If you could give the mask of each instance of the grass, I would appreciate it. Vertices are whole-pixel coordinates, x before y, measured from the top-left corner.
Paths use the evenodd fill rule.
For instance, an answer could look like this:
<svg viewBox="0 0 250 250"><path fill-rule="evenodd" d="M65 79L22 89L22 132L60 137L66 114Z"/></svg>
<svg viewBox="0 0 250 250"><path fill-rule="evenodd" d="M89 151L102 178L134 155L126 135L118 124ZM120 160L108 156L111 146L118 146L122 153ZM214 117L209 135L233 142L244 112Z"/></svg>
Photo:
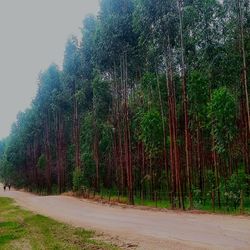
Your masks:
<svg viewBox="0 0 250 250"><path fill-rule="evenodd" d="M213 210L212 205L210 200L207 200L205 204L198 204L194 199L193 209L211 213L239 215L240 214L242 214L242 212L238 206L236 210L232 207L228 207L222 199L221 203L222 205L220 209L217 204L215 207L215 210ZM90 192L89 195L83 197L93 199L99 201L103 201L113 203L117 203L128 204L128 198L125 196L118 196L116 191L114 191L102 190L99 194L95 194L95 197L93 192ZM135 206L144 206L154 208L164 208L171 209L171 205L168 199L157 199L157 202L149 199L148 198L143 200L139 197L135 195L134 203L135 201ZM250 198L246 198L245 196L244 203L244 209L243 213L246 215L250 215ZM188 209L189 207L189 202L186 198L185 203L185 208Z"/></svg>
<svg viewBox="0 0 250 250"><path fill-rule="evenodd" d="M229 207L223 204L222 205L220 209L218 206L219 205L216 205L214 211L210 202L208 202L204 205L199 205L195 208L198 210L204 211L212 213L224 214L237 215L242 215L242 214L246 215L250 215L250 209L249 205L246 206L245 204L244 209L242 212L238 206L236 209L232 207Z"/></svg>
<svg viewBox="0 0 250 250"><path fill-rule="evenodd" d="M152 207L163 208L170 208L171 206L169 202L170 201L164 200L159 200L156 202L157 201L147 200L143 200L143 201L139 198L135 198L135 205L144 206Z"/></svg>
<svg viewBox="0 0 250 250"><path fill-rule="evenodd" d="M72 250L84 249L85 250L100 250L117 249L116 247L92 238L96 236L94 232L78 228L74 228L68 225L56 221L52 219L23 210L14 204L13 200L6 198L0 198L0 250L21 250L25 249L40 250L59 250L63 249Z"/></svg>

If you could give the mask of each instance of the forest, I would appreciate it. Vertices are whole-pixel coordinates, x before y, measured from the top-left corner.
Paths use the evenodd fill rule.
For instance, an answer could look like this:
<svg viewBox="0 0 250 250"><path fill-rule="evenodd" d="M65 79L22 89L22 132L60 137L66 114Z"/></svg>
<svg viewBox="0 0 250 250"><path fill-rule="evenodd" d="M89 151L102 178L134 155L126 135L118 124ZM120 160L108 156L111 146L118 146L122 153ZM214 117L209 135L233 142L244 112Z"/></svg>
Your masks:
<svg viewBox="0 0 250 250"><path fill-rule="evenodd" d="M161 202L166 207L182 209L200 208L205 207L235 209L246 207L250 208L250 131L249 93L250 65L250 0L101 0L98 16L89 15L83 21L81 40L73 36L66 43L63 66L52 64L38 76L38 86L36 95L28 109L18 114L16 122L12 126L10 135L0 142L0 175L3 182L9 182L16 187L47 194L62 193L71 190L80 193L109 194L130 204L143 204L147 202Z"/></svg>

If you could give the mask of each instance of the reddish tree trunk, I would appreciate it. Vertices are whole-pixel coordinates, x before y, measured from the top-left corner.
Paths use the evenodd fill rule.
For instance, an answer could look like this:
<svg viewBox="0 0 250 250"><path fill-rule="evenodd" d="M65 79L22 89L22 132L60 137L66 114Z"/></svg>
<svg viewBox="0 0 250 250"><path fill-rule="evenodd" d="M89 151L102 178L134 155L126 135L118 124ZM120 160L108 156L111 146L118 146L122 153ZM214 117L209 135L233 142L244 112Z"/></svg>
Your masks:
<svg viewBox="0 0 250 250"><path fill-rule="evenodd" d="M46 167L46 173L47 191L49 193L51 193L51 160L50 144L49 137L50 139L49 119L48 114L45 119L45 149Z"/></svg>

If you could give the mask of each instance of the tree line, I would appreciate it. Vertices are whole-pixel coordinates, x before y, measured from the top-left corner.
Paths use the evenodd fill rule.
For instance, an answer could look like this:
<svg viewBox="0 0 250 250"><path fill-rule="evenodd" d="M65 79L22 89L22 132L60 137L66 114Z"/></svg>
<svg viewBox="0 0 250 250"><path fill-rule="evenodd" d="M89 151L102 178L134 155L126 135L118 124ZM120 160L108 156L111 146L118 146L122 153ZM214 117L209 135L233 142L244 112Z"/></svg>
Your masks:
<svg viewBox="0 0 250 250"><path fill-rule="evenodd" d="M83 20L82 39L72 37L67 41L62 70L55 63L39 75L37 94L28 110L19 113L8 138L0 142L0 170L2 178L11 181L15 186L28 188L32 190L45 190L49 194L55 191L61 193L67 190L93 189L97 193L103 190L112 190L122 196L126 196L130 204L134 204L135 199L146 200L154 200L158 198L168 201L172 208L194 207L207 202L213 206L231 205L238 206L243 194L249 198L250 155L249 151L250 135L249 97L250 61L250 1L244 0L101 0L98 16L90 15Z"/></svg>

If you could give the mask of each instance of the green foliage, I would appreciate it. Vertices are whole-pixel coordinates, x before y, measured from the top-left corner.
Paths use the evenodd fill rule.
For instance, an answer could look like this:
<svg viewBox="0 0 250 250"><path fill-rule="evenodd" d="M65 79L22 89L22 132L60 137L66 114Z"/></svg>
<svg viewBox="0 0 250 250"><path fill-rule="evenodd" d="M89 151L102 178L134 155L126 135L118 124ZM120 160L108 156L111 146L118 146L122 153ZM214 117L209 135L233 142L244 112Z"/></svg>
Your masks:
<svg viewBox="0 0 250 250"><path fill-rule="evenodd" d="M41 170L45 170L46 162L46 158L44 154L42 154L39 158L37 163L37 167Z"/></svg>
<svg viewBox="0 0 250 250"><path fill-rule="evenodd" d="M156 75L149 72L146 72L143 76L142 81L141 79L142 89L143 87L144 91L148 91L148 89L156 89L157 87L157 82Z"/></svg>
<svg viewBox="0 0 250 250"><path fill-rule="evenodd" d="M163 134L162 121L160 113L157 110L153 109L144 114L142 117L141 122L141 139L144 143L148 152L149 152L152 157L156 156L160 151L161 153L163 142Z"/></svg>
<svg viewBox="0 0 250 250"><path fill-rule="evenodd" d="M99 15L100 21L98 24L98 27L96 35L96 60L99 67L104 70L108 70L114 66L114 61L118 66L119 64L120 57L124 51L130 52L128 51L136 45L136 41L132 26L133 2L132 0L103 0L100 2L101 8Z"/></svg>
<svg viewBox="0 0 250 250"><path fill-rule="evenodd" d="M80 55L78 45L78 41L76 37L71 37L67 42L65 50L64 60L63 67L65 75L64 76L68 82L70 84L74 84L72 83L76 80L76 76L79 74L80 66Z"/></svg>
<svg viewBox="0 0 250 250"><path fill-rule="evenodd" d="M94 114L91 112L87 112L89 113L85 113L85 115L81 122L82 126L82 130L81 139L82 143L81 146L83 147L83 151L84 151L90 148L92 144L94 136L94 130L93 126L94 122Z"/></svg>
<svg viewBox="0 0 250 250"><path fill-rule="evenodd" d="M234 138L236 131L236 102L235 98L231 93L226 87L221 87L217 89L212 93L211 100L208 105L208 116L210 119L210 123L209 125L211 129L211 133L215 139L215 150L219 153L223 153L226 151L229 144Z"/></svg>
<svg viewBox="0 0 250 250"><path fill-rule="evenodd" d="M101 127L101 132L99 144L99 148L101 152L103 152L104 155L109 152L112 148L112 146L113 134L114 130L112 125L108 123L102 123L100 129Z"/></svg>
<svg viewBox="0 0 250 250"><path fill-rule="evenodd" d="M196 188L193 187L193 200L194 204L193 204L195 208L200 209L202 206L203 199L202 195L202 191L200 189Z"/></svg>
<svg viewBox="0 0 250 250"><path fill-rule="evenodd" d="M97 28L97 21L95 16L89 15L84 19L83 23L82 36L82 40L80 49L81 57L81 65L82 65L81 69L81 73L85 79L90 80L91 80L93 72L95 65L95 61L94 59L96 47L95 46L95 40L96 36L95 36Z"/></svg>
<svg viewBox="0 0 250 250"><path fill-rule="evenodd" d="M0 173L1 179L5 182L6 182L11 178L12 174L12 167L10 163L9 163L5 157L1 159L0 162Z"/></svg>
<svg viewBox="0 0 250 250"><path fill-rule="evenodd" d="M96 73L96 76L93 81L93 103L95 115L96 119L100 120L104 120L106 119L109 112L112 98L110 90L110 83L107 81L103 81L98 73Z"/></svg>
<svg viewBox="0 0 250 250"><path fill-rule="evenodd" d="M77 192L81 191L84 186L84 177L82 171L78 169L76 169L75 171L74 169L73 176L73 189L76 193Z"/></svg>
<svg viewBox="0 0 250 250"><path fill-rule="evenodd" d="M192 115L196 117L193 118L203 123L202 125L204 126L204 122L206 121L207 111L207 104L209 96L209 83L206 75L200 72L193 70L190 74L188 80L188 95L189 99L190 107L189 111L191 116Z"/></svg>
<svg viewBox="0 0 250 250"><path fill-rule="evenodd" d="M241 194L245 192L246 191L248 186L248 182L250 179L249 175L248 175L243 171L239 171L238 173L234 173L226 182L225 192L224 195L227 201L227 203L230 207L232 206L236 209L240 204L241 198Z"/></svg>
<svg viewBox="0 0 250 250"><path fill-rule="evenodd" d="M207 184L209 192L214 191L215 191L216 186L215 181L215 176L214 171L210 170L208 170L207 173Z"/></svg>

